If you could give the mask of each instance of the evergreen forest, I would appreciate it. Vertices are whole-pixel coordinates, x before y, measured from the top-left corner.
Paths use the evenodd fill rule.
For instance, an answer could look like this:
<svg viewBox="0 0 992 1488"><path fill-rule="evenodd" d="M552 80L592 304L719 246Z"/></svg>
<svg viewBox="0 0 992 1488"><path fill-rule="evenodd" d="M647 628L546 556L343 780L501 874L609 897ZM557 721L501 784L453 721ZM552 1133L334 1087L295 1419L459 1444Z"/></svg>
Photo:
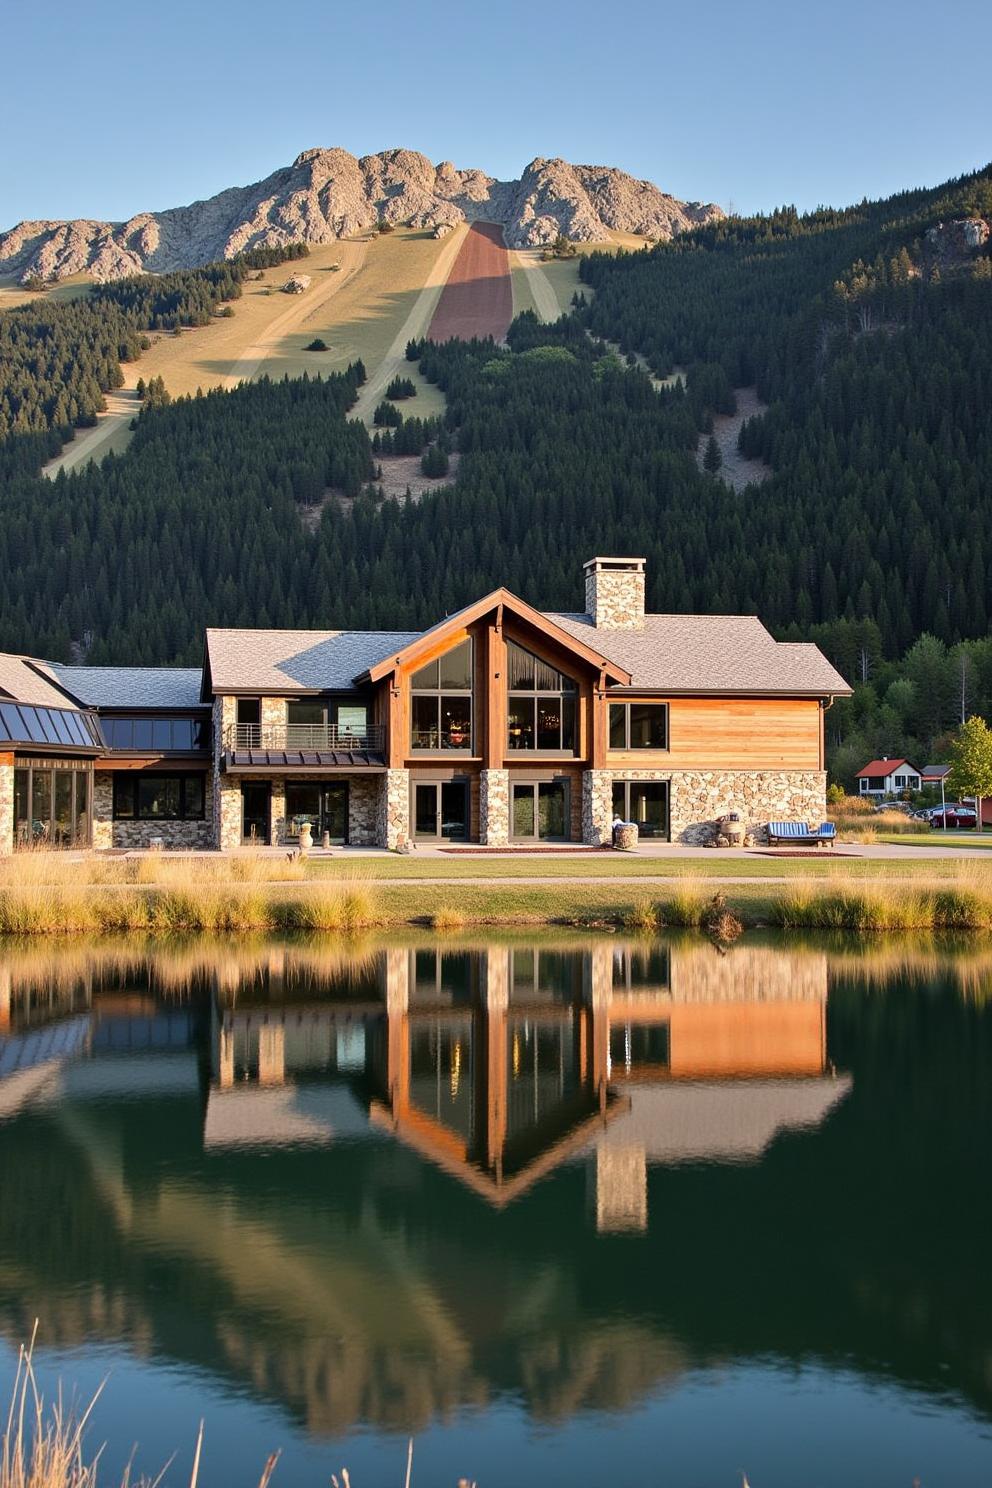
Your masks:
<svg viewBox="0 0 992 1488"><path fill-rule="evenodd" d="M502 348L490 342L412 343L407 356L447 397L442 425L383 403L374 436L347 417L365 370L147 403L127 452L50 482L37 474L73 425L91 419L150 329L200 323L239 295L247 261L103 286L76 302L39 302L0 317L0 648L98 663L198 662L205 625L402 627L426 624L499 583L550 609L581 605L581 563L595 552L635 552L646 557L650 609L755 612L781 637L816 639L857 689L828 715L835 767L845 776L872 753L930 754L964 711L992 711L989 571L992 564L992 263L988 238L955 225L992 221L992 170L942 186L840 211L729 219L640 252L588 255L574 311L551 327L520 315ZM770 465L769 479L738 492L695 458L716 414L734 410L736 389L754 386L768 409L742 427L740 447ZM404 452L446 462L449 450L461 456L452 483L416 502L385 500L377 483L378 456ZM640 353L657 376L683 375L659 390L632 359Z"/></svg>

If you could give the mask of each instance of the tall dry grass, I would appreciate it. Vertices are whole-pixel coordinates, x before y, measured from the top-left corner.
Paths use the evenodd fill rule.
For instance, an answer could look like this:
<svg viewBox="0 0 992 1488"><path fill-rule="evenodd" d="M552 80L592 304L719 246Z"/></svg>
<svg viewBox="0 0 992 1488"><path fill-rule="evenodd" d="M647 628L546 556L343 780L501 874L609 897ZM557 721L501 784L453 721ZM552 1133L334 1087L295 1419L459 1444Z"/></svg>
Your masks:
<svg viewBox="0 0 992 1488"><path fill-rule="evenodd" d="M81 1413L65 1409L60 1395L53 1405L47 1406L38 1386L33 1367L34 1336L31 1345L21 1348L0 1451L0 1488L97 1488L97 1461L86 1461L83 1450L83 1433L100 1391Z"/></svg>
<svg viewBox="0 0 992 1488"><path fill-rule="evenodd" d="M782 927L851 930L865 932L920 930L992 930L992 866L968 860L954 865L954 870L949 876L931 880L892 881L881 878L827 878L792 882L782 887L771 909L772 921Z"/></svg>
<svg viewBox="0 0 992 1488"><path fill-rule="evenodd" d="M828 817L836 826L839 839L846 842L869 843L876 841L879 832L891 834L905 834L929 830L926 823L912 819L905 813L895 809L875 813L873 802L859 796L848 796L828 809Z"/></svg>
<svg viewBox="0 0 992 1488"><path fill-rule="evenodd" d="M17 935L100 933L224 932L238 934L275 930L354 930L374 926L381 921L371 880L354 870L340 881L305 882L305 863L301 860L251 854L212 858L151 855L133 859L71 859L57 852L21 854L0 864L0 934Z"/></svg>

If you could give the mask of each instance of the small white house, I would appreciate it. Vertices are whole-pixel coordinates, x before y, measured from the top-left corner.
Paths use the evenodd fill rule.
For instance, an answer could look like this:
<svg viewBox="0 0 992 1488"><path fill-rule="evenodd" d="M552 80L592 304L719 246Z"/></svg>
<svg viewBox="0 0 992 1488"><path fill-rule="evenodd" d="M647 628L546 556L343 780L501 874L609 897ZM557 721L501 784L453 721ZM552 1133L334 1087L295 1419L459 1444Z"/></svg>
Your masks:
<svg viewBox="0 0 992 1488"><path fill-rule="evenodd" d="M881 797L898 796L908 791L919 791L921 787L921 772L907 760L883 758L868 763L857 775L859 793Z"/></svg>

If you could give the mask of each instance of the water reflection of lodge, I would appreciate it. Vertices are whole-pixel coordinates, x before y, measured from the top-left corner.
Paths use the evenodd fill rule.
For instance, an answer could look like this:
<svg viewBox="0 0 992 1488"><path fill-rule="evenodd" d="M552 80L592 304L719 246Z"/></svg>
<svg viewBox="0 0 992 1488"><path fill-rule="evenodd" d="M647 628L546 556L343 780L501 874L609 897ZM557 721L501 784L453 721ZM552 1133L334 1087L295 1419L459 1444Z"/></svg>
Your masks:
<svg viewBox="0 0 992 1488"><path fill-rule="evenodd" d="M828 1071L826 1036L827 967L824 956L750 947L725 956L703 943L667 945L653 942L596 944L587 950L500 946L476 950L394 947L369 960L363 981L349 983L347 1001L300 1002L301 979L280 954L269 968L264 1001L220 1010L214 1040L214 1080L206 1120L207 1147L327 1141L376 1129L397 1139L498 1207L506 1206L569 1157L594 1157L594 1208L600 1229L643 1228L647 1217L647 1166L653 1162L754 1159L783 1130L816 1124L848 1088Z"/></svg>

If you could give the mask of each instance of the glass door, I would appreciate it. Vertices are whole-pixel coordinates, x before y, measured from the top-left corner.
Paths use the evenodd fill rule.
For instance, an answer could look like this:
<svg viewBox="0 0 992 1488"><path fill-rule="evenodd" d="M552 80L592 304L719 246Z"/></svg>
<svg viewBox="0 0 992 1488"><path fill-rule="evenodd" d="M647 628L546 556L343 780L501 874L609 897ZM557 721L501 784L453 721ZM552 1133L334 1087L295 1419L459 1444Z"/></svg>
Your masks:
<svg viewBox="0 0 992 1488"><path fill-rule="evenodd" d="M413 798L414 837L439 840L467 840L469 833L469 785L464 779L439 782L419 782L414 785Z"/></svg>
<svg viewBox="0 0 992 1488"><path fill-rule="evenodd" d="M567 841L570 837L569 801L568 782L564 780L516 783L512 787L511 829L513 838L556 841Z"/></svg>
<svg viewBox="0 0 992 1488"><path fill-rule="evenodd" d="M271 788L269 782L243 782L242 787L242 811L243 819L242 832L243 842L264 845L269 843L270 799Z"/></svg>
<svg viewBox="0 0 992 1488"><path fill-rule="evenodd" d="M330 841L333 845L345 845L348 840L349 794L348 781L333 782L323 787L321 795L320 842L325 832L329 835Z"/></svg>

